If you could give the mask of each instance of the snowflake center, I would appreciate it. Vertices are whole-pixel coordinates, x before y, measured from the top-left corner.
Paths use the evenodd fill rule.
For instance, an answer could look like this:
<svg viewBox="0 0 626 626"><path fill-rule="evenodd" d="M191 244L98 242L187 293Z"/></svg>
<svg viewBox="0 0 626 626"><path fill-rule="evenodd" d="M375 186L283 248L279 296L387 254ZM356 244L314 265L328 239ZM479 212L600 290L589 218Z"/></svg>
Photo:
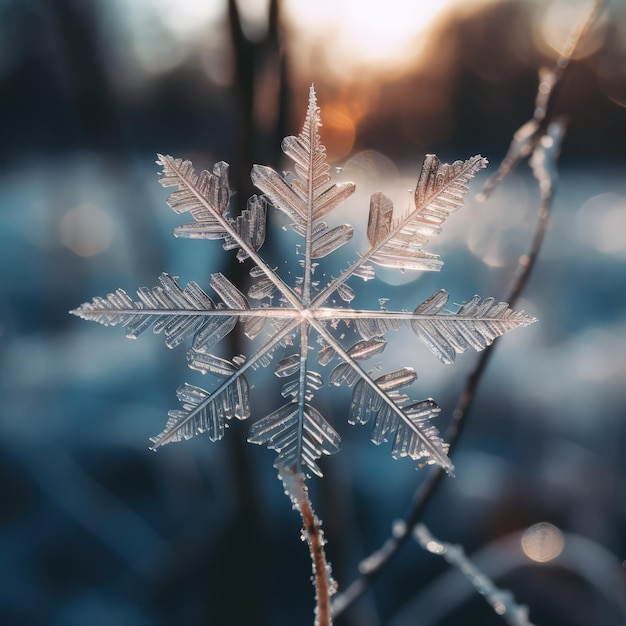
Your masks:
<svg viewBox="0 0 626 626"><path fill-rule="evenodd" d="M304 308L299 311L300 315L303 320L309 320L314 319L315 315L314 316L315 310L314 308Z"/></svg>

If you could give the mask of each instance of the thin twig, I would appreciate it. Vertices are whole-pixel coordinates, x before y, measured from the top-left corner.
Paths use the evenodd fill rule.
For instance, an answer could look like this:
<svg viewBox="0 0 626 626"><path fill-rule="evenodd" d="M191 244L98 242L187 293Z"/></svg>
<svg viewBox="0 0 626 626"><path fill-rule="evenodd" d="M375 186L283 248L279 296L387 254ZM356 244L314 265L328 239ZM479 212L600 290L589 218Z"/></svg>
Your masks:
<svg viewBox="0 0 626 626"><path fill-rule="evenodd" d="M626 583L626 574L621 559L595 542L574 533L562 533L563 551L550 562L550 566L576 577L597 593L600 603L615 610L615 624L626 624L626 594L622 592ZM450 568L432 579L391 618L386 622L386 626L403 626L419 622L429 626L450 621L445 619L459 608L475 592ZM471 554L471 562L493 581L508 579L511 573L530 566L537 574L546 564L535 564L535 569L521 547L522 532L513 532L497 538ZM593 571L589 571L588 563L594 563Z"/></svg>
<svg viewBox="0 0 626 626"><path fill-rule="evenodd" d="M540 83L535 102L534 117L516 132L506 157L495 176L487 182L481 195L486 198L504 178L525 158L553 148L552 159L555 164L564 127L563 122L554 127L550 125L553 108L555 88L562 79L579 44L584 39L604 4L604 0L595 0L589 13L579 27L573 31L563 52L559 57L553 69L540 73ZM431 472L415 494L413 505L402 524L397 525L393 536L386 540L381 548L364 560L361 567L361 577L356 580L344 591L336 596L333 605L333 615L337 617L350 607L372 584L395 555L409 539L413 528L417 525L427 505L438 488L444 473L439 467ZM547 230L555 187L553 168L539 173L537 167L533 166L541 190L541 203L535 235L528 253L519 259L517 273L508 294L507 302L513 307L527 283L542 245ZM458 400L445 436L450 445L448 453L450 457L456 446L475 398L477 389L495 347L496 341L483 351ZM542 147L540 142L544 137L548 138L547 145Z"/></svg>
<svg viewBox="0 0 626 626"><path fill-rule="evenodd" d="M346 610L367 590L393 557L410 538L412 530L418 523L444 475L444 471L438 467L431 472L415 494L413 506L401 524L396 526L393 536L386 541L381 548L364 560L361 567L362 576L336 597L333 603L333 615L337 617ZM517 275L508 293L507 301L513 306L527 283L535 264L547 231L555 188L555 164L564 130L564 122L555 122L549 128L549 134L545 135L545 146L541 142L533 154L533 169L538 179L541 192L541 203L536 231L528 253L519 258ZM473 404L479 383L496 346L497 340L482 352L458 400L445 438L450 446L448 453L451 457L466 423L466 418ZM550 166L540 160L546 151L551 149Z"/></svg>
<svg viewBox="0 0 626 626"><path fill-rule="evenodd" d="M462 546L440 541L433 536L425 525L420 523L415 528L413 532L414 538L424 550L443 557L450 564L457 567L460 571L493 608L495 612L503 618L509 626L535 626L529 621L528 607L517 603L512 592L505 589L498 588L493 581L468 558Z"/></svg>
<svg viewBox="0 0 626 626"><path fill-rule="evenodd" d="M488 179L478 197L481 200L486 200L507 175L511 173L520 163L532 153L540 140L545 135L553 113L556 93L576 50L585 38L603 7L605 0L594 0L589 12L578 26L571 32L565 47L551 69L541 68L539 72L539 87L535 100L535 106L533 117L515 132L507 153L495 174Z"/></svg>
<svg viewBox="0 0 626 626"><path fill-rule="evenodd" d="M541 201L535 234L528 253L519 258L517 273L508 292L506 301L513 307L527 283L535 264L543 243L549 222L556 181L556 163L566 123L561 120L552 123L534 151L530 162L540 187ZM410 539L412 530L420 520L425 509L435 492L444 474L442 468L436 468L431 472L415 494L413 506L401 524L396 525L393 535L384 543L382 547L364 560L361 565L361 577L355 581L344 591L336 597L333 603L333 615L337 617L350 607L370 586L403 545ZM452 456L466 422L466 418L473 404L480 381L496 346L497 340L482 352L458 400L445 438L450 444L448 455Z"/></svg>
<svg viewBox="0 0 626 626"><path fill-rule="evenodd" d="M314 585L316 593L315 626L332 626L332 619L330 598L336 589L336 582L332 579L330 566L327 562L324 549L325 541L320 521L314 513L305 482L305 474L293 472L285 468L279 468L279 477L283 482L286 494L290 497L295 509L299 511L303 522L303 533L302 538L306 540L309 548L312 564Z"/></svg>

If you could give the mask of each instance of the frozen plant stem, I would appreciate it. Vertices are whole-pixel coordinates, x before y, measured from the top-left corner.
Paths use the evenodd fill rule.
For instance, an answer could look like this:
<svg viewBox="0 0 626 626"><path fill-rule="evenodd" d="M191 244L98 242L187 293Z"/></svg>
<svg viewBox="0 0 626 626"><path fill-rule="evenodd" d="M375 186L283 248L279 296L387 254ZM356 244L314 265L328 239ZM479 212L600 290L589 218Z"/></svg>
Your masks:
<svg viewBox="0 0 626 626"><path fill-rule="evenodd" d="M564 49L551 69L541 68L539 72L539 87L535 100L535 106L533 117L515 132L507 153L495 174L487 180L478 198L485 201L506 177L526 158L532 153L546 132L551 121L555 99L555 94L577 49L582 41L586 38L604 5L606 0L593 0L588 13L579 25L572 30Z"/></svg>
<svg viewBox="0 0 626 626"><path fill-rule="evenodd" d="M501 589L469 560L462 546L440 541L434 538L427 527L423 524L418 524L414 529L413 534L415 539L423 549L433 554L440 555L450 564L457 567L460 571L492 607L494 611L504 619L509 626L533 626L529 620L527 607L516 603L515 598L510 591Z"/></svg>
<svg viewBox="0 0 626 626"><path fill-rule="evenodd" d="M557 177L557 162L563 137L565 132L566 122L561 119L549 124L546 134L541 137L534 150L530 159L530 164L539 186L541 200L538 215L536 230L528 253L519 258L517 272L507 294L506 301L514 306L526 285L534 268L549 225ZM365 593L399 550L407 542L442 480L444 472L439 466L431 472L415 494L412 506L399 528L381 547L362 562L361 576L334 599L333 606L333 614L336 618L345 611ZM465 425L483 375L492 356L497 342L495 341L483 350L460 395L453 413L452 420L446 432L446 439L449 443L448 455L452 455Z"/></svg>
<svg viewBox="0 0 626 626"><path fill-rule="evenodd" d="M604 0L594 0L589 12L581 24L571 34L565 49L552 69L540 72L540 83L536 98L533 118L516 132L504 160L495 175L487 181L480 196L484 201L502 181L525 158L532 154L530 164L539 183L541 203L536 231L528 253L519 259L517 275L513 281L506 301L513 307L529 279L534 267L548 227L556 181L556 163L565 126L563 121L551 122L555 89L561 81L580 43L584 40L604 5ZM419 522L427 505L437 490L443 476L442 469L438 468L431 472L414 496L413 504L405 519L405 530L387 539L381 548L364 560L368 567L364 569L361 576L337 597L333 603L333 613L336 618L345 611L365 593L399 550L409 539L411 530ZM446 435L451 456L466 422L466 418L473 404L477 389L495 348L494 342L483 351L460 396Z"/></svg>
<svg viewBox="0 0 626 626"><path fill-rule="evenodd" d="M314 513L305 482L304 474L295 472L282 466L279 470L279 476L285 486L285 492L291 499L294 509L298 510L302 518L303 524L302 538L308 543L312 563L313 579L316 595L315 626L331 626L332 622L330 602L330 598L336 588L336 584L331 575L331 570L326 558L324 549L325 541L320 521Z"/></svg>

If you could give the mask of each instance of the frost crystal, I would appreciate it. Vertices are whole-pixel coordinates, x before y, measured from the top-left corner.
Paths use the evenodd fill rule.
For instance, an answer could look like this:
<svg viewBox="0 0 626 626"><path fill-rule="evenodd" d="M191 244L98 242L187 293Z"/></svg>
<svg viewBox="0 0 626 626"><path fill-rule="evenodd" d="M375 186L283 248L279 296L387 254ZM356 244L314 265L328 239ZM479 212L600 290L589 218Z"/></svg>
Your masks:
<svg viewBox="0 0 626 626"><path fill-rule="evenodd" d="M251 415L249 387L246 376L257 367L273 364L276 376L285 380L281 391L286 402L252 425L249 440L277 451L276 468L322 475L316 461L323 455L339 451L340 436L314 405L315 393L324 385L324 378L315 368L313 353L317 351L317 366L335 363L325 382L353 387L348 421L353 424L372 424L374 444L391 440L393 458L407 456L424 464L436 463L451 474L453 466L447 455L448 447L430 421L441 411L433 399L412 400L405 391L418 377L409 366L373 378L360 363L384 351L388 331L408 325L424 345L445 364L470 347L480 351L508 330L533 323L534 319L490 298L473 297L455 313L444 309L449 294L440 291L410 311L351 309L355 293L348 283L354 276L366 280L374 278L376 265L404 270L439 270L443 263L439 256L423 250L451 213L460 208L470 180L487 162L480 156L444 165L433 154L425 158L415 190L413 206L404 214L396 215L391 200L379 191L371 196L367 234L370 246L350 266L326 284L311 280L319 259L330 255L350 240L354 230L348 223L330 227L324 220L356 190L353 183L332 184L318 130L322 122L313 87L302 132L283 141L282 149L294 163L294 173L282 176L268 166L254 165L251 179L263 195L250 197L245 210L235 218L229 215L230 195L227 163L221 162L197 176L190 162L159 154L163 187L175 187L167 202L176 213L189 213L194 221L175 228L176 237L222 240L224 250L237 250L237 260L251 263L251 284L245 296L223 273L211 274L209 284L217 296L214 300L195 281L182 288L172 276L161 274L159 287L138 289L136 301L120 289L104 298L97 297L71 313L107 325L124 325L128 337L136 337L149 328L164 334L168 348L190 339L188 366L216 378L210 391L185 383L177 391L181 407L171 411L164 430L152 440L152 449L205 432L211 440L222 439L229 418L246 419ZM302 272L290 286L259 252L264 242L268 203L285 214L302 243L295 246ZM212 348L234 329L238 321L248 339L261 338L261 347L248 356L227 360L212 354ZM345 345L344 325L356 329L356 343ZM336 294L346 304L340 308L329 304Z"/></svg>

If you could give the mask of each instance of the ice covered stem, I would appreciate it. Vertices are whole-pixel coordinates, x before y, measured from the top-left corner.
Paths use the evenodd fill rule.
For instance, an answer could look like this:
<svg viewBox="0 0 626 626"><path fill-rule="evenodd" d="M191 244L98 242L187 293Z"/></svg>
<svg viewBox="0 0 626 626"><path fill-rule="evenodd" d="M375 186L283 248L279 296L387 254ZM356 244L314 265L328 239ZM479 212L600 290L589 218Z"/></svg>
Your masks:
<svg viewBox="0 0 626 626"><path fill-rule="evenodd" d="M320 521L314 513L305 482L305 474L283 466L279 470L279 477L282 481L285 488L285 492L291 499L294 509L300 512L303 523L302 539L307 541L312 562L313 578L316 594L315 626L332 626L332 620L330 601L330 597L336 590L336 583L332 578L330 566L327 562L324 550L325 541Z"/></svg>
<svg viewBox="0 0 626 626"><path fill-rule="evenodd" d="M509 626L534 626L529 620L528 609L525 605L518 605L511 591L498 588L490 579L469 560L461 546L440 541L434 538L427 527L423 524L417 524L412 531L415 539L423 549L433 554L440 555L449 563L458 568L461 572L475 588L477 592L484 596L486 600L498 615L502 616Z"/></svg>

